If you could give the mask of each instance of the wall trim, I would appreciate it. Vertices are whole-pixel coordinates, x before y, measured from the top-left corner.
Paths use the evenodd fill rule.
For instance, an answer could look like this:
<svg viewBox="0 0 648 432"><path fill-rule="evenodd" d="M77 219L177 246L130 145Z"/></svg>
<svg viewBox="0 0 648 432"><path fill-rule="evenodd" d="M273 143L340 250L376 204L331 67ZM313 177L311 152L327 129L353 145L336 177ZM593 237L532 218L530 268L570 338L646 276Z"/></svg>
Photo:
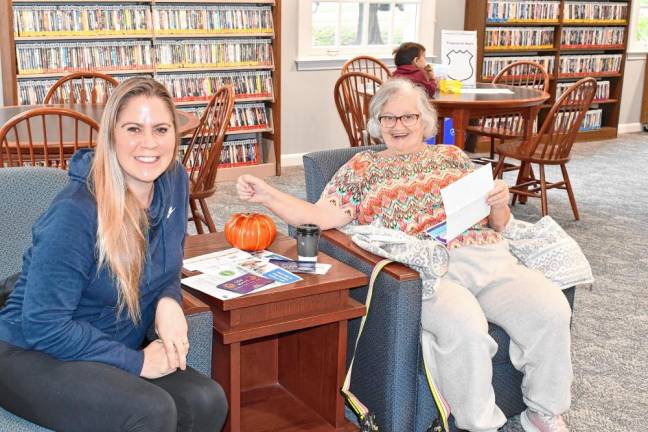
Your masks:
<svg viewBox="0 0 648 432"><path fill-rule="evenodd" d="M642 132L643 128L642 129L642 125L639 121L635 123L631 123L619 124L618 127L618 133L620 134L629 133Z"/></svg>
<svg viewBox="0 0 648 432"><path fill-rule="evenodd" d="M295 59L296 70L301 71L337 70L341 69L343 65L350 57L339 58L331 57L305 57ZM375 56L382 61L391 69L395 68L393 57ZM427 63L433 63L437 56L426 56Z"/></svg>
<svg viewBox="0 0 648 432"><path fill-rule="evenodd" d="M627 61L645 61L647 55L646 51L642 52L628 52L626 57Z"/></svg>
<svg viewBox="0 0 648 432"><path fill-rule="evenodd" d="M307 153L295 153L291 154L281 154L281 166L284 167L299 166L303 166L303 155Z"/></svg>

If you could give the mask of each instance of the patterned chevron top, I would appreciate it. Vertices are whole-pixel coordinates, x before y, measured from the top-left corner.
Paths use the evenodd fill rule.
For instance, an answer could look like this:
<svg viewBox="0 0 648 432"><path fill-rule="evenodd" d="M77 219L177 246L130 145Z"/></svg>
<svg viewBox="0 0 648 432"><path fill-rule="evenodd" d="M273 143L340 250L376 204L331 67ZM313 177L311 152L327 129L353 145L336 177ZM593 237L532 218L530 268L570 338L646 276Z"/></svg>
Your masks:
<svg viewBox="0 0 648 432"><path fill-rule="evenodd" d="M455 146L441 145L432 145L416 153L386 157L370 150L358 153L339 169L324 189L321 198L343 209L360 224L370 224L379 216L382 220L382 224L386 227L417 235L446 219L440 189L446 186L474 170L474 166L465 153ZM500 242L501 235L488 227L487 217L450 242L449 248L473 244L490 244Z"/></svg>

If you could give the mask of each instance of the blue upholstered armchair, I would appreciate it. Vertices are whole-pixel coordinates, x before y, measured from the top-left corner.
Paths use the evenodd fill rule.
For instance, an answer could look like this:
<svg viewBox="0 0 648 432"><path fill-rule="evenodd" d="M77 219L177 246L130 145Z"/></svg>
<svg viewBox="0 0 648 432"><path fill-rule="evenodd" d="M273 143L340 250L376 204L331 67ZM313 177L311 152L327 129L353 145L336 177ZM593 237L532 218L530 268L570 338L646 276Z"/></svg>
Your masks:
<svg viewBox="0 0 648 432"><path fill-rule="evenodd" d="M438 415L426 381L420 344L421 283L417 273L404 265L393 263L386 267L376 280L370 311L356 355L351 385L352 392L375 413L382 432L425 432ZM501 328L489 323L489 332L499 346L493 361L493 381L498 405L508 418L518 414L525 409L520 389L522 374L513 367L509 358L509 337ZM323 189L334 173L357 152L367 148L357 147L311 153L303 156L306 184L307 201L316 202ZM336 230L330 230L323 232L319 250L369 275L380 258L355 246L347 236ZM348 350L347 362L349 362L359 325L359 319L349 323ZM351 290L351 295L357 300L365 302L368 287ZM571 305L573 304L574 287L564 291ZM373 150L381 150L385 147L373 146Z"/></svg>
<svg viewBox="0 0 648 432"><path fill-rule="evenodd" d="M52 200L67 183L68 179L67 172L59 169L22 167L23 168L0 168L0 281L21 270L23 253L31 245L31 226L35 221L47 208ZM211 369L212 320L212 315L207 305L185 292L183 306L189 325L189 340L191 348L188 358L188 365L210 377ZM42 432L48 430L16 416L0 408L0 432Z"/></svg>

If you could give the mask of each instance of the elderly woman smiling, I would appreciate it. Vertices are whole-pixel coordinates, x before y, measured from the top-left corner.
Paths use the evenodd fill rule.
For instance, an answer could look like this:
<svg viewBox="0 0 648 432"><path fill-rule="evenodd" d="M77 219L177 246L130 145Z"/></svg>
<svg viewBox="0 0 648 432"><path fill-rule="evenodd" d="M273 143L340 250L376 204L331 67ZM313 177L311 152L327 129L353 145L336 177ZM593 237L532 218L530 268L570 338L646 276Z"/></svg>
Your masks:
<svg viewBox="0 0 648 432"><path fill-rule="evenodd" d="M440 390L450 405L458 427L473 431L495 431L505 423L505 416L495 403L491 359L498 347L488 334L487 320L497 324L511 336L510 356L515 367L524 373L522 390L528 409L520 416L525 431L568 431L561 414L569 408L572 373L570 354L570 308L560 290L540 273L521 266L509 251L508 244L500 234L509 220L508 189L504 182L497 180L486 201L491 207L490 215L450 242L448 246L450 258L448 273L442 278L434 295L422 303L422 328L430 347L430 364L434 365ZM471 160L456 146L429 146L423 141L435 133L436 114L423 91L406 80L394 79L385 83L372 99L370 107L369 133L385 142L387 149L379 152L369 150L358 153L335 173L316 204L309 203L277 190L258 178L248 175L241 176L236 184L241 200L262 204L289 224L316 223L324 229L340 227L349 223L369 224L379 217L385 227L417 236L446 218L440 190L473 170Z"/></svg>

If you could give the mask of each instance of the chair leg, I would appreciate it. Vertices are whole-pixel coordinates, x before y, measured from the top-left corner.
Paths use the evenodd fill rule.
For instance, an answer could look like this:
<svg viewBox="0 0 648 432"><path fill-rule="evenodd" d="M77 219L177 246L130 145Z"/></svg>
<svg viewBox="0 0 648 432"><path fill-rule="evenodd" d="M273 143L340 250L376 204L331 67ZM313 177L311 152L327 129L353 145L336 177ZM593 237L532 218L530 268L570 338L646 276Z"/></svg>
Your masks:
<svg viewBox="0 0 648 432"><path fill-rule="evenodd" d="M520 168L518 174L515 184L516 185L523 183L524 183L524 171L527 164L528 166L528 162L521 162ZM511 206L515 205L519 195L517 193L513 192L512 191L513 195L511 202ZM522 204L522 198L520 195L520 201Z"/></svg>
<svg viewBox="0 0 648 432"><path fill-rule="evenodd" d="M199 201L202 211L203 216L208 228L209 232L212 233L217 232L215 225L212 218L207 204L204 198L200 198Z"/></svg>
<svg viewBox="0 0 648 432"><path fill-rule="evenodd" d="M493 177L501 179L503 175L503 173L505 158L504 156L500 155L497 163L494 169Z"/></svg>
<svg viewBox="0 0 648 432"><path fill-rule="evenodd" d="M575 220L579 220L579 213L576 202L571 185L565 164L561 164L560 166L568 195L569 199L575 219Z"/></svg>
<svg viewBox="0 0 648 432"><path fill-rule="evenodd" d="M547 216L548 212L547 191L544 165L539 163L540 180L541 194L540 199L541 197L541 202L542 212L543 216Z"/></svg>
<svg viewBox="0 0 648 432"><path fill-rule="evenodd" d="M524 182L535 179L535 177L532 166L531 162L527 162L520 165L520 173L522 177L522 182ZM525 195L520 195L519 200L520 204L526 204L528 197Z"/></svg>
<svg viewBox="0 0 648 432"><path fill-rule="evenodd" d="M494 160L495 146L495 137L491 136L490 139L490 159L493 160Z"/></svg>
<svg viewBox="0 0 648 432"><path fill-rule="evenodd" d="M189 202L192 215L192 219L195 225L197 234L204 234L204 230L202 224L201 217L197 208L196 203L194 199L190 199Z"/></svg>

